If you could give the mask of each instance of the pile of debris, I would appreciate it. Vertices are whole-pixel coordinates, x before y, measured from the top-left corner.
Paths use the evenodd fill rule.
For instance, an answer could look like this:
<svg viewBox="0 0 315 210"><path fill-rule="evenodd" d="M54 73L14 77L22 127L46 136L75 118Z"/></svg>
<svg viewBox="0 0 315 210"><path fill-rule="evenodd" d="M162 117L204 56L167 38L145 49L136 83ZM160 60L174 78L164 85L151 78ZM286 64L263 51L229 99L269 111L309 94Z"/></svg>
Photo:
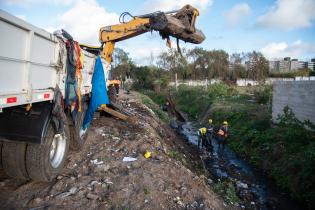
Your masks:
<svg viewBox="0 0 315 210"><path fill-rule="evenodd" d="M1 172L0 181L0 209L7 209L93 209L186 209L231 209L219 198L214 193L203 176L198 176L198 170L202 168L199 157L193 147L190 146L166 125L162 123L147 107L142 104L137 94L133 94L120 96L128 112L133 114L130 120L126 121L115 119L109 116L103 116L94 120L86 143L81 151L69 155L66 168L55 180L49 183L14 180L6 177Z"/></svg>

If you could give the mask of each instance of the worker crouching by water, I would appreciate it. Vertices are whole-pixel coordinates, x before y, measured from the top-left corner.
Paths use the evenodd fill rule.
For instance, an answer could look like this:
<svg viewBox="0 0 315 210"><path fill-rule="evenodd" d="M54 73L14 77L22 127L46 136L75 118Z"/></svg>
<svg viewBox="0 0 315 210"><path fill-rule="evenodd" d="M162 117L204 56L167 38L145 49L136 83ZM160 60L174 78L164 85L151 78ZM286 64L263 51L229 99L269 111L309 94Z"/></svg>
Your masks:
<svg viewBox="0 0 315 210"><path fill-rule="evenodd" d="M218 131L217 135L218 145L219 143L218 153L222 155L223 154L226 142L226 138L228 137L228 122L226 121L224 121L223 124Z"/></svg>
<svg viewBox="0 0 315 210"><path fill-rule="evenodd" d="M203 127L198 130L198 149L200 150L205 149L211 152L212 152L212 147L211 143L207 137L207 128L205 127Z"/></svg>

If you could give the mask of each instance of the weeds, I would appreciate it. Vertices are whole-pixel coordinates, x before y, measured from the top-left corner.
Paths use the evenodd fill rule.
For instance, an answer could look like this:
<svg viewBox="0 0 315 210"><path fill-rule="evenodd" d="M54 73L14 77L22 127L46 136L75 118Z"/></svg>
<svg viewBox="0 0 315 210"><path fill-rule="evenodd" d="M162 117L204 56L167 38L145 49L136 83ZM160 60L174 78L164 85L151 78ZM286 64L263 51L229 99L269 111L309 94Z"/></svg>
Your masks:
<svg viewBox="0 0 315 210"><path fill-rule="evenodd" d="M140 97L142 101L142 103L152 110L162 121L168 124L170 121L170 120L167 114L161 110L159 106L155 103L147 96L142 94L140 94Z"/></svg>
<svg viewBox="0 0 315 210"><path fill-rule="evenodd" d="M146 187L144 187L143 190L144 194L146 195L150 194L150 189Z"/></svg>

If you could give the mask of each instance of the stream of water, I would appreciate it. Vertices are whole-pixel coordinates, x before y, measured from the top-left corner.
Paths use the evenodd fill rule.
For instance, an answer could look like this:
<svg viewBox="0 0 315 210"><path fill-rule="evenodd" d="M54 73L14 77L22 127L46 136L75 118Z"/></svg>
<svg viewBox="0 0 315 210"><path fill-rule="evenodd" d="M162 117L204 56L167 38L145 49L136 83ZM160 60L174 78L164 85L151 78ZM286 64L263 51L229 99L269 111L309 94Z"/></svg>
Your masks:
<svg viewBox="0 0 315 210"><path fill-rule="evenodd" d="M201 158L203 161L206 172L207 171L210 184L226 183L227 181L233 183L236 188L236 193L240 200L237 205L244 209L258 209L265 210L269 209L292 210L305 209L305 207L291 199L289 195L277 188L273 181L261 172L257 171L248 163L237 156L227 145L223 152L219 153L217 140L216 142L215 138L212 142L213 149L212 153L205 151L201 154ZM187 122L179 126L178 131L188 142L196 146L198 142L197 129L197 123Z"/></svg>

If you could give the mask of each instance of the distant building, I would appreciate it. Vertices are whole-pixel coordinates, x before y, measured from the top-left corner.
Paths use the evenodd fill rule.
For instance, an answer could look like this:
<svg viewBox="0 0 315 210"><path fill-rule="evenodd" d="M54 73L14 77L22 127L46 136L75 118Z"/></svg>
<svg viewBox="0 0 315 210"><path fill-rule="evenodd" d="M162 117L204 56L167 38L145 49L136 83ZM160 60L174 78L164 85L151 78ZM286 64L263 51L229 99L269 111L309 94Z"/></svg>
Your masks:
<svg viewBox="0 0 315 210"><path fill-rule="evenodd" d="M276 60L274 61L269 61L269 72L272 73L279 73L279 65L280 61Z"/></svg>
<svg viewBox="0 0 315 210"><path fill-rule="evenodd" d="M291 73L293 71L297 71L301 69L305 69L307 65L306 62L302 61L298 61L298 59L292 59L290 63L290 69Z"/></svg>
<svg viewBox="0 0 315 210"><path fill-rule="evenodd" d="M307 62L307 68L313 71L315 71L315 59L311 59L311 61L309 62Z"/></svg>
<svg viewBox="0 0 315 210"><path fill-rule="evenodd" d="M287 58L286 58L283 60L279 61L279 72L282 73L286 73L290 72L290 62L291 64L290 59L289 57Z"/></svg>

